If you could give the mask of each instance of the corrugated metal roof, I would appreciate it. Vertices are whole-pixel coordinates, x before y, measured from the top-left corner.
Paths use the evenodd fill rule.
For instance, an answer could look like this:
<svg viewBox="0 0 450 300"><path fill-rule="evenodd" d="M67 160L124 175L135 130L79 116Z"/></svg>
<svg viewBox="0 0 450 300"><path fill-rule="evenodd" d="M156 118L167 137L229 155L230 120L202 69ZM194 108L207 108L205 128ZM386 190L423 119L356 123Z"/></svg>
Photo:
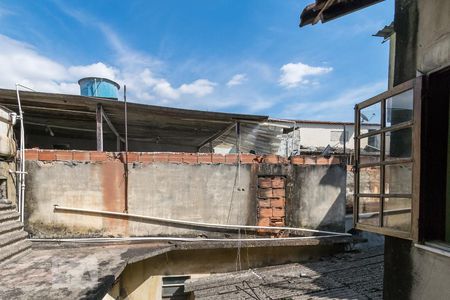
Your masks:
<svg viewBox="0 0 450 300"><path fill-rule="evenodd" d="M254 152L258 154L268 154L277 153L280 146L282 131L283 133L283 128L266 124L241 123L241 129L240 150L244 153ZM214 147L221 144L226 144L235 147L236 143L236 132L234 128L213 142Z"/></svg>
<svg viewBox="0 0 450 300"><path fill-rule="evenodd" d="M167 151L172 151L169 145L176 145L194 151L206 140L220 132L237 121L242 120L256 122L263 122L267 120L267 116L212 112L182 109L140 104L128 102L128 134L129 140L150 144L168 145ZM28 130L44 131L45 126L51 127L58 137L74 137L95 139L96 117L96 109L98 104L102 105L104 111L122 137L124 136L124 103L120 101L74 95L58 94L20 91L21 99L24 115L24 119ZM0 104L12 110L17 112L17 99L15 90L0 89ZM105 124L103 133L115 137Z"/></svg>

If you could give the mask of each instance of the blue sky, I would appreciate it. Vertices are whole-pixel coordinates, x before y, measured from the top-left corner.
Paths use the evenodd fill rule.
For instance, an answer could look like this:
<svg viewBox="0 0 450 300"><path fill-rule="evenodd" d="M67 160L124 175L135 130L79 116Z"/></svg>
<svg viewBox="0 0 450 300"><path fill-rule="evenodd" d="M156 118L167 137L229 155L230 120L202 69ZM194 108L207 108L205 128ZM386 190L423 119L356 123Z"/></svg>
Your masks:
<svg viewBox="0 0 450 300"><path fill-rule="evenodd" d="M0 88L13 88L18 81L39 91L79 94L77 80L82 77L91 76L107 77L127 85L129 101L183 108L268 115L280 118L347 121L353 120L353 105L384 90L387 86L388 54L388 43L382 44L380 38L372 37L375 32L392 21L394 11L393 0L389 0L325 24L298 28L299 14L305 5L314 0L213 0L115 1L7 1L0 2Z"/></svg>

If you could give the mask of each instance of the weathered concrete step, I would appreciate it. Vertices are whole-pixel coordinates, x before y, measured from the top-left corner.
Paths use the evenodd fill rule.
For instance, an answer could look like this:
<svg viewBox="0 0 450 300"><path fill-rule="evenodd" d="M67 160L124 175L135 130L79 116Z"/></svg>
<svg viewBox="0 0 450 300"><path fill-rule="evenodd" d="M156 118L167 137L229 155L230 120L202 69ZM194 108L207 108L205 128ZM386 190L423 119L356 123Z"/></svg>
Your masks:
<svg viewBox="0 0 450 300"><path fill-rule="evenodd" d="M17 211L13 210L4 210L0 211L0 223L1 223L12 220L18 220L20 215L19 214Z"/></svg>
<svg viewBox="0 0 450 300"><path fill-rule="evenodd" d="M12 256L8 258L3 261L0 261L0 266L20 258L25 256L32 252L32 248L30 247L20 252L15 254Z"/></svg>
<svg viewBox="0 0 450 300"><path fill-rule="evenodd" d="M17 207L13 204L8 204L0 203L0 211L3 210L8 210L12 209L11 210L16 208Z"/></svg>
<svg viewBox="0 0 450 300"><path fill-rule="evenodd" d="M2 251L2 249L1 248L6 246L7 245L14 243L20 240L24 240L27 238L28 234L26 231L21 230L19 231L13 231L9 233L5 234L0 237L0 251Z"/></svg>
<svg viewBox="0 0 450 300"><path fill-rule="evenodd" d="M23 225L20 221L14 220L13 221L9 221L1 223L0 226L0 238L1 240L3 234L8 233L12 231L18 231L23 229Z"/></svg>
<svg viewBox="0 0 450 300"><path fill-rule="evenodd" d="M17 256L28 249L31 249L31 242L28 240L21 240L14 243L8 245L0 249L0 264L1 264Z"/></svg>

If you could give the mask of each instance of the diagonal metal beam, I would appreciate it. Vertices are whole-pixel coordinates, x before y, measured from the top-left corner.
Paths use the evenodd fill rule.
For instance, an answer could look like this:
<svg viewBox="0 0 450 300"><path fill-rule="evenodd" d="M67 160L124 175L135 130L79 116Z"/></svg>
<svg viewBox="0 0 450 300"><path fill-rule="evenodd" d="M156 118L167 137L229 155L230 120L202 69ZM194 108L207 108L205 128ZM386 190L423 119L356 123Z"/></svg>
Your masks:
<svg viewBox="0 0 450 300"><path fill-rule="evenodd" d="M237 122L235 122L226 127L225 129L216 133L202 142L197 148L199 150L206 145L206 144L211 143L215 140L219 138L230 131L230 130L236 126Z"/></svg>
<svg viewBox="0 0 450 300"><path fill-rule="evenodd" d="M101 108L101 113L103 118L106 122L111 130L116 136L120 141L125 142L125 139L121 137L119 133L111 121L108 116L105 112L102 106L100 104Z"/></svg>

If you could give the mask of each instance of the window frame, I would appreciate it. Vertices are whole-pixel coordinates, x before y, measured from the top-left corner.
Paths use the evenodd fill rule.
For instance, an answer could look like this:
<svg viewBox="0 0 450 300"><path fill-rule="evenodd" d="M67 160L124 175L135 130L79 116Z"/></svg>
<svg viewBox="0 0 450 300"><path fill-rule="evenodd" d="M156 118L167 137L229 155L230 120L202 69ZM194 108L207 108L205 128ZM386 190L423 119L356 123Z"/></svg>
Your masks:
<svg viewBox="0 0 450 300"><path fill-rule="evenodd" d="M419 237L420 180L421 118L422 82L424 77L417 77L378 95L355 105L355 136L354 140L355 158L354 169L355 173L354 180L354 194L353 217L354 228L380 234L418 241ZM411 199L411 224L409 232L394 229L383 226L384 208L384 198L407 198ZM412 189L410 194L386 194L385 185L385 165L400 165L406 163L412 164L412 180L411 187ZM386 127L386 100L409 90L413 90L413 113L412 120ZM389 161L385 161L386 140L385 133L411 127L411 157L406 159L400 159ZM359 209L359 197L374 197L379 199L379 226L358 223ZM360 168L375 167L380 166L380 192L377 194L359 193L359 189L360 173ZM380 135L380 161L360 164L360 140L364 138ZM361 134L360 130L361 126L361 110L377 103L380 103L381 111L380 129Z"/></svg>
<svg viewBox="0 0 450 300"><path fill-rule="evenodd" d="M169 275L167 276L162 276L161 281L161 299L185 299L189 298L189 293L185 291L185 285L186 281L190 279L192 277L189 275ZM171 293L164 292L166 288L180 288L183 290L181 291L175 290L175 292ZM182 280L182 282L171 283L167 282L172 280Z"/></svg>

